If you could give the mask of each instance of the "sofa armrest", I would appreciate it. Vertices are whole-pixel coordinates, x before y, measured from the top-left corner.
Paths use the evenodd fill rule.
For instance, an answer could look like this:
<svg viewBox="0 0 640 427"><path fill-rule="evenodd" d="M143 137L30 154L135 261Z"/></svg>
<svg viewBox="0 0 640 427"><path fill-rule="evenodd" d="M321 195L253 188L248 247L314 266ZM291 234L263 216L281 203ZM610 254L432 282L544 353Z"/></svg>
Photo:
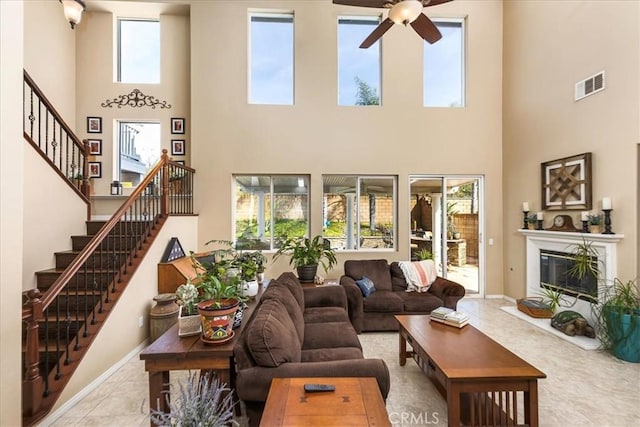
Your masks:
<svg viewBox="0 0 640 427"><path fill-rule="evenodd" d="M387 397L390 385L390 377L387 365L382 359L349 359L332 361L314 362L285 363L276 368L272 368L256 366L238 372L236 380L236 391L240 399L244 401L251 401L266 402L272 378L326 377L376 377L383 399Z"/></svg>
<svg viewBox="0 0 640 427"><path fill-rule="evenodd" d="M441 277L437 277L434 283L429 287L429 292L440 298L444 302L444 306L449 308L456 309L457 303L465 294L465 288L456 282Z"/></svg>
<svg viewBox="0 0 640 427"><path fill-rule="evenodd" d="M340 286L322 286L320 287L303 288L305 308L312 307L340 307L346 310L348 309L347 298L344 288Z"/></svg>
<svg viewBox="0 0 640 427"><path fill-rule="evenodd" d="M363 328L363 319L364 315L363 310L363 296L361 291L352 277L343 275L340 280L340 285L345 289L348 305L348 312L349 318L354 328L358 334L362 332Z"/></svg>

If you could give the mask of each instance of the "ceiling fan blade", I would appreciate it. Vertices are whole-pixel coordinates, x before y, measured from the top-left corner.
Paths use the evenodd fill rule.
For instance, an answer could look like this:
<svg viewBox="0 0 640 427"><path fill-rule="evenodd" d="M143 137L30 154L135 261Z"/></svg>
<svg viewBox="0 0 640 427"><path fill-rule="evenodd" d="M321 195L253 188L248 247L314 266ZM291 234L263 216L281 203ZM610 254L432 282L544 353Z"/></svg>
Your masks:
<svg viewBox="0 0 640 427"><path fill-rule="evenodd" d="M423 39L432 44L441 39L442 35L434 23L424 14L420 14L417 19L410 24L413 28Z"/></svg>
<svg viewBox="0 0 640 427"><path fill-rule="evenodd" d="M333 3L341 5L361 7L382 8L387 4L392 2L392 0L333 0ZM450 0L445 0L448 1Z"/></svg>
<svg viewBox="0 0 640 427"><path fill-rule="evenodd" d="M386 32L395 24L391 19L387 18L382 22L379 26L375 28L373 32L363 41L359 47L363 49L369 48L372 45Z"/></svg>
<svg viewBox="0 0 640 427"><path fill-rule="evenodd" d="M423 3L424 7L434 6L448 2L453 1L451 0L431 0L425 3L425 1L423 0Z"/></svg>

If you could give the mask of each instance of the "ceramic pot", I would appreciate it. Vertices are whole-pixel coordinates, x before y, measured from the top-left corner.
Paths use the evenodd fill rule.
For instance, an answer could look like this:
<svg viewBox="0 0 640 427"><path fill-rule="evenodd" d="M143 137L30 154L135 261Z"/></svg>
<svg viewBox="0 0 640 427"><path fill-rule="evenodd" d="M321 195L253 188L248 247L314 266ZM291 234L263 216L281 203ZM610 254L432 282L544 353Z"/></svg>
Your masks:
<svg viewBox="0 0 640 427"><path fill-rule="evenodd" d="M233 338L234 334L232 329L236 312L238 308L239 302L236 298L230 298L219 301L215 300L208 300L198 303L198 311L200 315L202 327L201 340L208 344L213 344L226 342Z"/></svg>
<svg viewBox="0 0 640 427"><path fill-rule="evenodd" d="M171 327L175 324L178 318L179 310L180 306L176 302L176 295L172 293L164 293L156 296L152 299L157 302L154 307L152 307L149 313L150 339L153 341L159 337Z"/></svg>

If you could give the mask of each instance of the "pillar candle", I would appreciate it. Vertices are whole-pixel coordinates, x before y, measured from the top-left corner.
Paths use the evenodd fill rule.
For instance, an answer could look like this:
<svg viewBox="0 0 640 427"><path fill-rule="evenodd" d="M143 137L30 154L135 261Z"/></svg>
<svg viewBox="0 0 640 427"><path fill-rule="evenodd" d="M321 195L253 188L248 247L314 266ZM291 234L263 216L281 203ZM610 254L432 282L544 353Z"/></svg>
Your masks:
<svg viewBox="0 0 640 427"><path fill-rule="evenodd" d="M523 202L522 206L522 210L526 212L530 211L529 210L529 206L528 202Z"/></svg>
<svg viewBox="0 0 640 427"><path fill-rule="evenodd" d="M603 197L602 202L602 209L605 210L610 210L612 209L612 205L611 200L609 197Z"/></svg>
<svg viewBox="0 0 640 427"><path fill-rule="evenodd" d="M537 220L543 220L543 212L537 212Z"/></svg>
<svg viewBox="0 0 640 427"><path fill-rule="evenodd" d="M581 220L584 221L588 221L589 219L589 212L587 211L583 211L581 214Z"/></svg>

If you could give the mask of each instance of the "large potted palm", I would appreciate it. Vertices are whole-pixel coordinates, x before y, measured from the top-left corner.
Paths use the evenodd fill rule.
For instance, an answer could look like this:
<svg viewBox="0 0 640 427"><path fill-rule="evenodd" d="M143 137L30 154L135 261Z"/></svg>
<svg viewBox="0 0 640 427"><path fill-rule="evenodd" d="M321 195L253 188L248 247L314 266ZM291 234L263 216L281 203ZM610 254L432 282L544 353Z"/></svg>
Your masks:
<svg viewBox="0 0 640 427"><path fill-rule="evenodd" d="M318 266L322 264L325 273L334 266L337 262L334 252L321 236L318 235L312 238L303 237L289 238L283 242L273 258L274 261L284 254L290 257L290 264L296 268L300 282L305 283L310 283L314 282Z"/></svg>

